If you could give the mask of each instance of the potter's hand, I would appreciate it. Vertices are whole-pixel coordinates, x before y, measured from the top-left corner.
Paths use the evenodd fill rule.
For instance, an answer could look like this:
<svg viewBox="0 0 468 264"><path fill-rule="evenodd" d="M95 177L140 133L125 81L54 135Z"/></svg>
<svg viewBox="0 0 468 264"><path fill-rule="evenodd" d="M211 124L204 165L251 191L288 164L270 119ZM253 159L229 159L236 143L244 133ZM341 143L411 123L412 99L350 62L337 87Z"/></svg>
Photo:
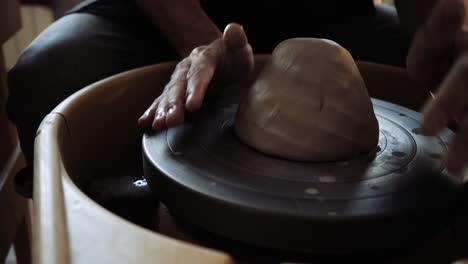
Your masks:
<svg viewBox="0 0 468 264"><path fill-rule="evenodd" d="M449 152L446 158L446 166L449 171L457 173L468 163L468 117L465 113L468 106L468 33L462 29L465 15L464 0L440 0L425 23L419 30L416 35L408 55L408 69L412 77L422 82L429 87L437 88L435 96L427 101L423 109L423 129L426 134L433 135L437 133L450 122L454 120L458 122L459 128L454 139L449 148Z"/></svg>
<svg viewBox="0 0 468 264"><path fill-rule="evenodd" d="M190 55L177 64L170 81L165 87L162 93L152 104L139 119L138 123L141 128L151 128L155 130L159 130L177 125L184 120L184 114L185 110L192 112L197 110L201 107L206 90L209 83L212 79L221 79L224 81L234 81L239 79L248 74L253 68L253 54L244 31L241 26L235 24L231 24L226 27L222 38L216 40L206 46L201 46L193 50Z"/></svg>

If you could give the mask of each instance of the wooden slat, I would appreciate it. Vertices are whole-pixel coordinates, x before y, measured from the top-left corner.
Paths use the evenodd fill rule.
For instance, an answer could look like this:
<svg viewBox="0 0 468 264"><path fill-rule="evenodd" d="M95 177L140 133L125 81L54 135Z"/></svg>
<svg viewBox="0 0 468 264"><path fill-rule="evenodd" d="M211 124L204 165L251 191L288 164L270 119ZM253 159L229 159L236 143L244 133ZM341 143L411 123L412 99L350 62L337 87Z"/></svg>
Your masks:
<svg viewBox="0 0 468 264"><path fill-rule="evenodd" d="M14 176L24 165L24 161L21 157L21 153L19 147L17 147L10 157L10 158L0 172L0 177L6 180L0 190L0 263L4 260L15 238L18 227L24 219L25 213L27 209L27 200L25 199L15 192L14 187Z"/></svg>
<svg viewBox="0 0 468 264"><path fill-rule="evenodd" d="M8 93L6 77L7 72L5 64L5 60L2 45L21 27L19 9L19 5L17 0L1 0L0 3L0 262L4 260L13 242L18 246L18 263L30 263L29 246L29 232L27 224L29 222L28 205L28 201L16 193L14 186L14 176L25 164L19 145L16 138L16 132L13 125L9 121L5 112L5 106Z"/></svg>
<svg viewBox="0 0 468 264"><path fill-rule="evenodd" d="M64 123L63 117L58 114L50 114L46 116L38 130L38 134L35 141L34 174L34 201L33 251L33 259L35 263L62 264L69 263L69 250L67 226L65 216L64 200L61 177L63 169L57 142L60 129L63 129Z"/></svg>
<svg viewBox="0 0 468 264"><path fill-rule="evenodd" d="M3 62L3 53L0 49L0 147L0 168L3 168L4 164L9 158L16 144L16 135L15 130L13 126L9 121L6 115L5 111L5 107L7 96L6 74L5 65ZM0 178L0 191L1 189L1 182L5 180Z"/></svg>
<svg viewBox="0 0 468 264"><path fill-rule="evenodd" d="M7 40L20 28L21 24L21 20L19 10L19 4L18 0L1 0L0 3L0 45L4 43Z"/></svg>
<svg viewBox="0 0 468 264"><path fill-rule="evenodd" d="M37 5L22 5L20 10L21 14L22 22L22 28L12 37L4 43L3 48L4 49L6 65L7 69L11 68L15 64L17 59L20 54L42 31L49 25L53 22L53 15L52 10L46 7Z"/></svg>
<svg viewBox="0 0 468 264"><path fill-rule="evenodd" d="M13 127L8 121L5 111L5 105L7 97L7 87L6 76L7 72L4 55L2 47L5 41L6 41L17 31L18 31L21 25L21 20L19 10L19 4L18 0L1 0L0 3L0 147L0 167L1 169L8 159L16 143L15 140L16 139Z"/></svg>

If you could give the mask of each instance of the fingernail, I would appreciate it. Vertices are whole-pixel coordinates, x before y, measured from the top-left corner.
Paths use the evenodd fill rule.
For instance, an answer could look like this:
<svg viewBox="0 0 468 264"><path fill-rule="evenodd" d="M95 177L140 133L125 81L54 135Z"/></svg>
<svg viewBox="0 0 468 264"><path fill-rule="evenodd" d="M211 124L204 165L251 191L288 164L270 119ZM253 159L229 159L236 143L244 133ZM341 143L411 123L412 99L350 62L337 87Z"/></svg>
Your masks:
<svg viewBox="0 0 468 264"><path fill-rule="evenodd" d="M149 115L149 114L145 112L142 116L140 116L139 120L147 118Z"/></svg>

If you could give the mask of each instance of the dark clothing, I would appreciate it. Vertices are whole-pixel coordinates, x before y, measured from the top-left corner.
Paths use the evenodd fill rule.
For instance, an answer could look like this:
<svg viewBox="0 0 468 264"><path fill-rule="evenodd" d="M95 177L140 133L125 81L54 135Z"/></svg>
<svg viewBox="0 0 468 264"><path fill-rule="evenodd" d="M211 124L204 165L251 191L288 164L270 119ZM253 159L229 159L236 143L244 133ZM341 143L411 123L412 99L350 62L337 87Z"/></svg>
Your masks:
<svg viewBox="0 0 468 264"><path fill-rule="evenodd" d="M313 36L321 36L329 30L323 26L328 25L348 23L364 18L370 18L375 16L375 8L372 0L340 1L293 1L287 4L283 1L273 0L241 0L236 1L202 0L202 6L208 15L221 30L232 21L242 24L255 51L259 53L269 53L277 43L286 38L297 37L302 35ZM134 1L130 0L88 0L68 13L89 13L126 25L140 22L150 25L149 21L142 15Z"/></svg>
<svg viewBox="0 0 468 264"><path fill-rule="evenodd" d="M7 112L10 118L17 126L22 147L28 161L32 162L33 146L35 132L41 121L53 108L71 94L94 82L117 73L141 66L180 58L167 40L139 10L135 3L129 0L102 0L85 2L55 22L36 38L24 52L8 75L10 94L7 105ZM285 39L295 37L311 37L328 38L334 40L349 50L355 59L359 59L404 66L407 48L406 38L400 32L398 20L394 9L379 5L375 10L371 1L322 1L323 3L334 2L323 6L324 10L315 10L317 1L303 1L299 8L295 5L287 6L276 1L250 1L242 6L239 1L230 1L237 4L227 4L227 1L209 0L203 2L206 12L221 29L229 22L239 22L243 24L255 53L270 53L279 42ZM363 5L360 9L353 7L357 2Z"/></svg>
<svg viewBox="0 0 468 264"><path fill-rule="evenodd" d="M366 16L373 15L375 11L374 5L372 0L334 1L329 1L325 0L319 1L315 0L309 1L304 0L298 1L258 0L243 0L231 1L209 0L201 0L201 4L210 16L222 16L234 18L239 18L239 15L254 13L256 18L261 18L272 11L281 10L286 14L288 18L300 16L305 16L309 19L345 19L354 16ZM122 15L122 11L131 6L136 6L134 0L87 0L70 11L73 12L80 11L108 18L114 18Z"/></svg>

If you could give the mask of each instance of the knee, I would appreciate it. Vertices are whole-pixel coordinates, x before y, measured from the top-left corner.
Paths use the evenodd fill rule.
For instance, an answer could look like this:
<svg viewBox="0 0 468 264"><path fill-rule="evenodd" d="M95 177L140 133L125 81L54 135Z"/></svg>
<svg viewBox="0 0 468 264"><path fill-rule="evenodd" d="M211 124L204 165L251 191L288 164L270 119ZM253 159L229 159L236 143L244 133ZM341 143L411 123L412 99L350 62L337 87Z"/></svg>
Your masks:
<svg viewBox="0 0 468 264"><path fill-rule="evenodd" d="M32 119L39 114L36 106L41 99L39 98L38 93L39 86L41 85L41 70L37 62L24 54L23 54L12 69L8 73L7 78L9 90L9 96L7 102L7 115L12 122L18 126L20 126L25 122L32 121ZM37 123L36 119L33 123Z"/></svg>
<svg viewBox="0 0 468 264"><path fill-rule="evenodd" d="M35 133L45 114L43 107L40 106L41 99L38 95L38 89L40 89L41 83L41 71L38 64L33 60L28 59L22 56L15 65L8 73L7 78L9 90L9 95L7 100L6 109L8 117L16 127L23 152L27 159L28 163L32 162L32 157Z"/></svg>
<svg viewBox="0 0 468 264"><path fill-rule="evenodd" d="M16 124L20 121L21 117L26 110L27 106L31 98L26 90L29 85L26 84L26 80L31 80L31 75L34 71L30 65L26 62L19 60L11 70L9 70L7 77L8 86L9 90L9 94L6 107L7 107L7 114L11 121Z"/></svg>

